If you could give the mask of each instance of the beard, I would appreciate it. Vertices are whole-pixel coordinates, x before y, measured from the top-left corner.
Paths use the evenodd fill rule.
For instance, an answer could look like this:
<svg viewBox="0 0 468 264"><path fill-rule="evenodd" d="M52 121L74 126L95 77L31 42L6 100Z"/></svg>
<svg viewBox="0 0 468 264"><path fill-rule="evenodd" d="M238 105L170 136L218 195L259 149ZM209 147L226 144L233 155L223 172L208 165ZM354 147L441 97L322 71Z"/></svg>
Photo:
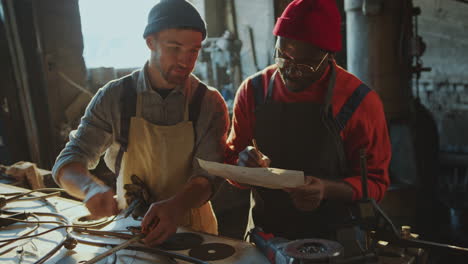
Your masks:
<svg viewBox="0 0 468 264"><path fill-rule="evenodd" d="M280 76L285 86L289 91L294 92L299 92L304 90L311 84L310 81L299 78L292 78L289 76L285 74L283 74L280 70L279 72Z"/></svg>
<svg viewBox="0 0 468 264"><path fill-rule="evenodd" d="M161 62L161 58L159 54L157 53L152 53L151 60L152 63L161 76L167 83L177 85L183 85L188 78L190 74L192 69L178 65L172 65L164 67L163 66Z"/></svg>
<svg viewBox="0 0 468 264"><path fill-rule="evenodd" d="M165 71L160 68L160 71L162 76L167 82L172 84L181 85L185 83L191 72L186 68L178 66L171 66Z"/></svg>
<svg viewBox="0 0 468 264"><path fill-rule="evenodd" d="M316 82L321 78L321 74L320 74L304 77L295 78L286 73L283 73L280 69L279 73L282 80L285 86L289 91L294 92L300 92L306 89L311 85Z"/></svg>

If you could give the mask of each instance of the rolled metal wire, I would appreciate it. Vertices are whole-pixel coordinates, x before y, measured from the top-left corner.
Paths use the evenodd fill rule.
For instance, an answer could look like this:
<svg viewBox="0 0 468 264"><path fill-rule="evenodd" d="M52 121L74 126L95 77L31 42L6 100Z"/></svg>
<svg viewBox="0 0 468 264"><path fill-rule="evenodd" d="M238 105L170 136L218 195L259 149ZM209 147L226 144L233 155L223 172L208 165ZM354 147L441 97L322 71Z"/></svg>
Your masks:
<svg viewBox="0 0 468 264"><path fill-rule="evenodd" d="M17 241L27 239L38 237L56 230L66 228L67 236L56 246L34 264L40 264L44 263L58 251L63 247L71 249L75 246L77 242L89 245L103 247L117 247L122 245L103 243L74 238L70 233L71 229L81 232L98 235L101 235L130 238L128 234L106 231L93 230L90 228L100 228L116 220L117 215L111 218L101 222L88 224L70 224L70 220L65 216L57 213L45 212L30 212L28 216L34 217L38 221L31 221L13 218L6 218L23 223L36 224L35 228L18 238L0 240L0 243L5 243L0 246L1 248ZM57 195L64 189L50 188L44 188L22 193L12 193L2 194L5 196L13 196L13 197L3 200L7 202L18 201L44 200L47 201L45 198ZM196 264L208 264L207 262L185 255L156 248L137 246L130 246L126 245L129 250L139 251L182 260ZM39 228L41 224L59 224L60 226L55 227L43 232L32 235L29 235L34 232ZM40 196L22 199L19 199L34 192L46 192L51 191L55 193ZM38 216L48 216L63 220L63 222L57 221L41 221ZM11 215L19 213L5 210L0 210L0 213L8 215L9 213ZM13 247L1 253L0 255L5 254L16 247Z"/></svg>
<svg viewBox="0 0 468 264"><path fill-rule="evenodd" d="M32 233L36 231L40 226L40 224L36 224L36 226L31 230L22 235L23 236L27 236ZM4 251L0 252L0 256L5 254L9 252L18 246L14 246ZM15 242L17 241L8 241L10 242L6 242L0 245L0 248L2 248ZM39 221L39 217L33 214L32 214L29 216L36 218L37 221ZM24 244L26 244L25 242Z"/></svg>
<svg viewBox="0 0 468 264"><path fill-rule="evenodd" d="M174 252L167 251L157 248L148 247L142 246L129 246L125 249L144 252L148 253L162 256L181 260L196 264L209 264L209 263L199 259L178 253ZM119 245L117 244L113 244L97 242L85 240L78 238L77 237L77 241L80 243L89 245L93 246L104 247L109 247L107 246L115 247Z"/></svg>

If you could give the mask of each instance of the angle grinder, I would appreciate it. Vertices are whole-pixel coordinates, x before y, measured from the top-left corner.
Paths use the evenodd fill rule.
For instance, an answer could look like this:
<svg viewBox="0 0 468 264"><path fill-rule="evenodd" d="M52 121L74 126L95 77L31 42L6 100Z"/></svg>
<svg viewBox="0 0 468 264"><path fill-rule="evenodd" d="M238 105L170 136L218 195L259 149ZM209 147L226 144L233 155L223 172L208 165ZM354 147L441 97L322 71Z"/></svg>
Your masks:
<svg viewBox="0 0 468 264"><path fill-rule="evenodd" d="M323 239L303 239L291 241L280 237L274 237L272 234L266 233L259 227L254 227L249 233L250 241L254 243L259 250L265 255L272 264L321 264L336 263L343 258L344 252L343 246L337 242Z"/></svg>

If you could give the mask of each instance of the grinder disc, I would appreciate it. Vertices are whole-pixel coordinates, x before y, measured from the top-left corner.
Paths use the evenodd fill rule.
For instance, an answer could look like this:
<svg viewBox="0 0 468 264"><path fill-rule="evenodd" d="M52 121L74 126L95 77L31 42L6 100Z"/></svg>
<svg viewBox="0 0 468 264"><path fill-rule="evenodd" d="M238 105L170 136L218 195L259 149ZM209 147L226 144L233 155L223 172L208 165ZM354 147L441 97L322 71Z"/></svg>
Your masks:
<svg viewBox="0 0 468 264"><path fill-rule="evenodd" d="M203 244L193 248L189 251L189 256L205 261L212 261L224 259L228 257L229 257L235 253L235 248L229 245L221 243L206 243L208 244Z"/></svg>
<svg viewBox="0 0 468 264"><path fill-rule="evenodd" d="M343 256L344 250L343 246L337 242L329 240L321 239L300 239L302 240L297 240L287 243L284 249L283 248L284 253L296 259L303 259L309 261L306 263L327 263L327 261L334 258L338 258Z"/></svg>
<svg viewBox="0 0 468 264"><path fill-rule="evenodd" d="M189 249L195 247L199 245L203 242L203 237L197 234L193 233L183 232L185 233L176 233L170 237L163 243L159 246L163 249L168 250L184 250Z"/></svg>

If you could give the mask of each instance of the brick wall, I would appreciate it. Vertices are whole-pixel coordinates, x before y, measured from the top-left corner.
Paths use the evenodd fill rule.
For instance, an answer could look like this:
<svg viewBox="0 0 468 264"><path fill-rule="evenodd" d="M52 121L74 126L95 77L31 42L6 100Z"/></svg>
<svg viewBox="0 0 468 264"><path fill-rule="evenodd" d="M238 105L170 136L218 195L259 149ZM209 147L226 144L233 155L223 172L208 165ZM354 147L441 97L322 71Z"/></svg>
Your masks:
<svg viewBox="0 0 468 264"><path fill-rule="evenodd" d="M424 65L432 68L432 72L422 73L418 93L422 101L435 116L440 135L440 145L443 150L468 152L468 4L455 1L439 0L413 0L414 6L420 6L422 13L419 17L419 33L423 38L427 46L426 52L422 58Z"/></svg>

